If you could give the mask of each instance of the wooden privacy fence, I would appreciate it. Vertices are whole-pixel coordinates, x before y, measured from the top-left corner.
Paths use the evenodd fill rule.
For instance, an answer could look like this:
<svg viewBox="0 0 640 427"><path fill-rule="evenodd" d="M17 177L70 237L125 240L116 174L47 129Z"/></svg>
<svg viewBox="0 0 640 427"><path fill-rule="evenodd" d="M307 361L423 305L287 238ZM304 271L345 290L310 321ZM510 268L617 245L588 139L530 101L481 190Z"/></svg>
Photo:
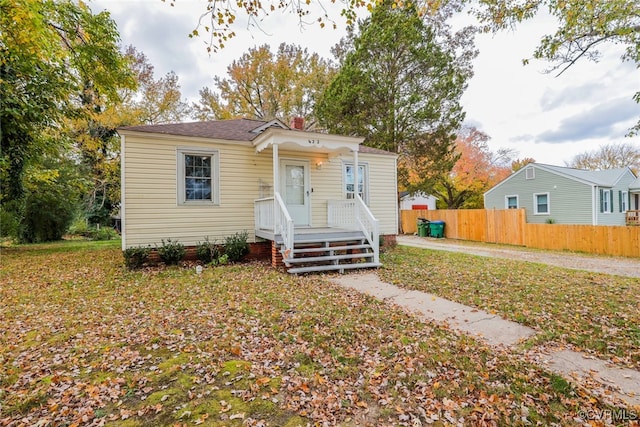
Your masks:
<svg viewBox="0 0 640 427"><path fill-rule="evenodd" d="M416 233L418 217L432 221L441 220L445 222L445 237L456 239L493 243L516 245L542 249L578 251L583 252L616 256L640 257L640 227L628 226L606 226L547 224L527 224L525 209L494 210L476 209L474 210L401 210L402 232L406 234Z"/></svg>

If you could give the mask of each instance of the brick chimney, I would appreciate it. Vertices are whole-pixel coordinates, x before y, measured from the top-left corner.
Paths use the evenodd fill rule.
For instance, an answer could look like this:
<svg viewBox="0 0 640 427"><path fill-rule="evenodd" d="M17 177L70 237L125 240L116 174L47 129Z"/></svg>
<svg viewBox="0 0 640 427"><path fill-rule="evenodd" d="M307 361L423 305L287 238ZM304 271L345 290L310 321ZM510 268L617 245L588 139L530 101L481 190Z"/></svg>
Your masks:
<svg viewBox="0 0 640 427"><path fill-rule="evenodd" d="M302 117L293 117L291 120L290 128L292 129L299 130L304 130L304 118Z"/></svg>

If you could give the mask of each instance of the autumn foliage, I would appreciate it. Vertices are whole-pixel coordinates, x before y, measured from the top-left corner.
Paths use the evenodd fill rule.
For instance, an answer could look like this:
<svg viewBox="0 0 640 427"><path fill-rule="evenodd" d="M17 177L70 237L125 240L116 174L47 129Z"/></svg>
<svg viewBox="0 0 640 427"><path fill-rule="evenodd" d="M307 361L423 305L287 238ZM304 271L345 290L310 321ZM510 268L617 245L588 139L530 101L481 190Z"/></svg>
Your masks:
<svg viewBox="0 0 640 427"><path fill-rule="evenodd" d="M99 248L67 243L63 244L2 249L0 276L0 425L247 425L365 425L388 426L417 425L561 425L574 423L579 410L602 411L603 404L510 351L494 348L435 323L426 322L396 307L334 285L322 276L296 277L261 264L218 266L197 274L192 267L176 267L129 272L123 265L120 248ZM444 262L433 268L448 268Z"/></svg>

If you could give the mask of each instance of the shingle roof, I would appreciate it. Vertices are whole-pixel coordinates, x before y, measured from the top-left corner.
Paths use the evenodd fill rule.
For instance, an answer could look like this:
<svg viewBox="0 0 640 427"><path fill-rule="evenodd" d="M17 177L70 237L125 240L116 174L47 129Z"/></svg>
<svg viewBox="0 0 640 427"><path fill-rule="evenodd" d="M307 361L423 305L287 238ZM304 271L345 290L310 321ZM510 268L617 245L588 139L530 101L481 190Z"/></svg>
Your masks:
<svg viewBox="0 0 640 427"><path fill-rule="evenodd" d="M550 165L536 163L536 165L549 169L558 173L566 175L601 186L609 187L613 187L620 178L629 168L621 168L593 171Z"/></svg>
<svg viewBox="0 0 640 427"><path fill-rule="evenodd" d="M632 190L640 190L640 177L639 177L629 185L629 189Z"/></svg>
<svg viewBox="0 0 640 427"><path fill-rule="evenodd" d="M242 118L244 119L192 122L167 124L147 125L122 127L117 130L120 130L161 134L208 138L238 141L251 141L259 135L259 132L252 132L256 129L269 123L266 121ZM360 145L359 150L360 153L388 155L395 155L395 153L376 148Z"/></svg>
<svg viewBox="0 0 640 427"><path fill-rule="evenodd" d="M359 152L362 153L372 154L391 155L396 155L395 153L376 148L360 145L359 148Z"/></svg>
<svg viewBox="0 0 640 427"><path fill-rule="evenodd" d="M234 119L232 120L210 121L166 124L135 126L124 127L119 129L120 130L185 136L242 141L251 141L260 134L251 131L269 122L250 119Z"/></svg>

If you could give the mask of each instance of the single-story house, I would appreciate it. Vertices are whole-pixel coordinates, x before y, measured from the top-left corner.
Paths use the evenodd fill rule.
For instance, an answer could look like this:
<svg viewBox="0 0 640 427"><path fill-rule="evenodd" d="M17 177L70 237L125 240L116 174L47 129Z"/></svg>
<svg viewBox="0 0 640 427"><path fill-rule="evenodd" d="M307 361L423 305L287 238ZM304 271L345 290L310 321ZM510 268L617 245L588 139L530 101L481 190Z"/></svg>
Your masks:
<svg viewBox="0 0 640 427"><path fill-rule="evenodd" d="M640 181L629 167L597 171L592 171L535 163L531 163L509 176L484 194L485 209L501 209L522 208L526 210L527 222L532 223L554 222L564 224L623 225L637 221L637 214L640 209Z"/></svg>
<svg viewBox="0 0 640 427"><path fill-rule="evenodd" d="M230 235L246 231L254 251L270 254L274 264L283 262L293 273L379 266L379 248L381 239L394 239L398 228L397 189L397 158L395 154L361 145L364 139L352 137L305 131L301 119L293 119L291 128L278 120L268 121L238 119L229 120L125 127L118 129L121 139L121 177L122 183L121 212L123 249L136 246L159 245L162 239L177 240L186 246L195 246L206 238L220 242Z"/></svg>
<svg viewBox="0 0 640 427"><path fill-rule="evenodd" d="M411 194L406 191L400 192L400 210L435 210L436 206L437 198L431 195L427 195L420 193Z"/></svg>

